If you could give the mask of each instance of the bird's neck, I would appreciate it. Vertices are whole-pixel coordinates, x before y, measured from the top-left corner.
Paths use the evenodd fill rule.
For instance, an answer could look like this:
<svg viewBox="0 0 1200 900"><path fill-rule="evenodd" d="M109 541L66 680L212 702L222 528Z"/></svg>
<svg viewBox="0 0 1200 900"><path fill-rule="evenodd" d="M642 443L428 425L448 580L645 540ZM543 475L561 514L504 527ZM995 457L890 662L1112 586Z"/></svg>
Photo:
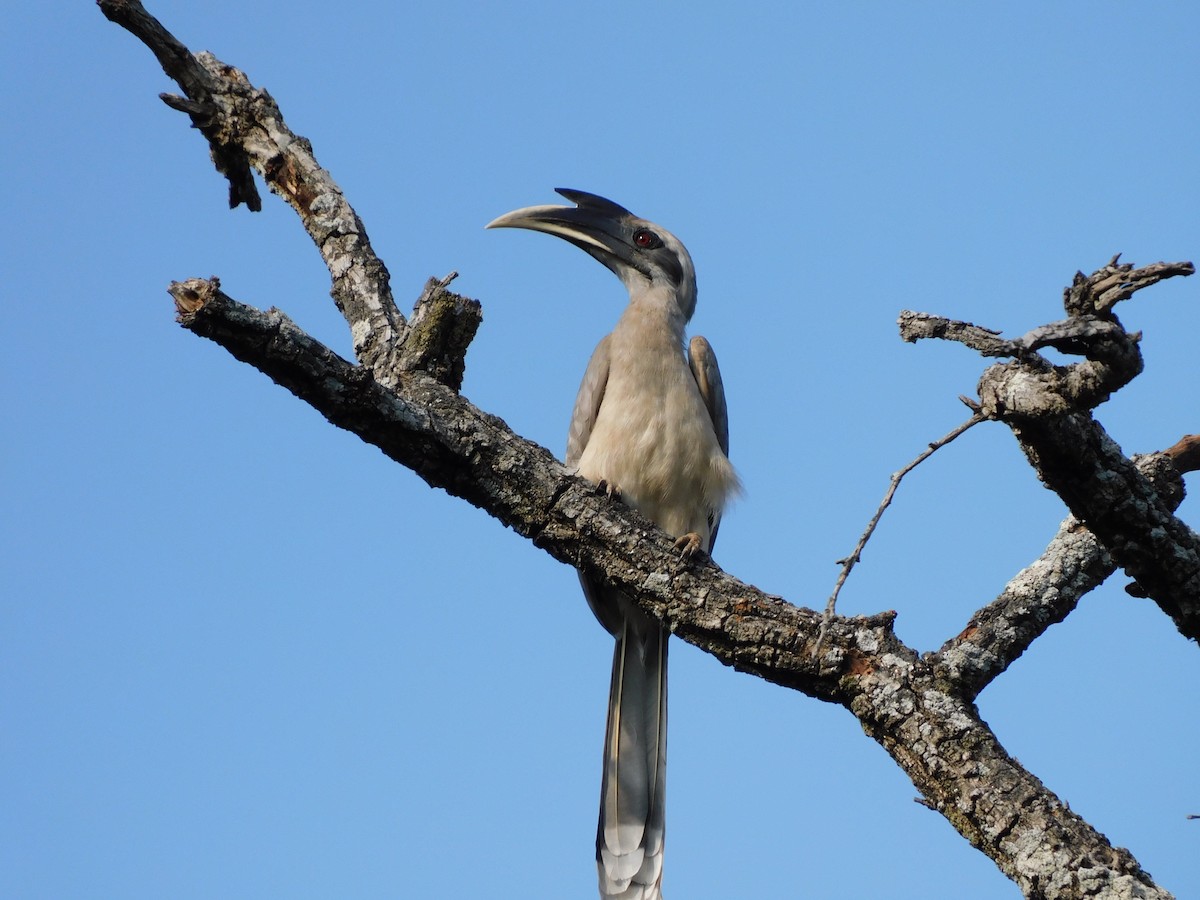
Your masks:
<svg viewBox="0 0 1200 900"><path fill-rule="evenodd" d="M682 343L688 319L681 310L672 289L659 287L646 287L639 290L630 290L630 301L617 325L617 331L627 328L646 329L669 338L673 341Z"/></svg>

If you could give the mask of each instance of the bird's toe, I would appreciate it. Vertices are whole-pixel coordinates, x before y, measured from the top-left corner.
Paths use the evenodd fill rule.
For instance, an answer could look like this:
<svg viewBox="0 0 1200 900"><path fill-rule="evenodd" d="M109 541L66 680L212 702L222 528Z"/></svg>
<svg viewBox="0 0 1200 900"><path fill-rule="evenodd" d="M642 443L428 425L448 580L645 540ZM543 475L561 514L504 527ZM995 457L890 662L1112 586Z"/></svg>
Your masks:
<svg viewBox="0 0 1200 900"><path fill-rule="evenodd" d="M601 479L596 486L596 492L605 495L611 499L620 501L622 497L620 488L615 484L605 479Z"/></svg>
<svg viewBox="0 0 1200 900"><path fill-rule="evenodd" d="M704 552L700 535L694 532L690 532L677 539L674 543L674 547L680 554L683 559L689 560Z"/></svg>

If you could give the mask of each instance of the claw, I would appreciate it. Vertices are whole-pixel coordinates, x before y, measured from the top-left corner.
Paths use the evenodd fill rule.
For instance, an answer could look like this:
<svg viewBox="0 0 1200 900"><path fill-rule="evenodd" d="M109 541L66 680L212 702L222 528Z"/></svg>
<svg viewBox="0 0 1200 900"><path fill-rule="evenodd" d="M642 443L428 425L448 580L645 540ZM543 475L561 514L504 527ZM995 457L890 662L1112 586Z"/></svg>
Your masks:
<svg viewBox="0 0 1200 900"><path fill-rule="evenodd" d="M601 479L596 486L596 492L604 494L609 498L615 500L620 501L622 498L620 489L616 485L611 483L605 479Z"/></svg>
<svg viewBox="0 0 1200 900"><path fill-rule="evenodd" d="M677 539L674 543L674 548L679 551L682 558L686 560L690 560L698 553L703 553L702 540L698 533L690 532Z"/></svg>

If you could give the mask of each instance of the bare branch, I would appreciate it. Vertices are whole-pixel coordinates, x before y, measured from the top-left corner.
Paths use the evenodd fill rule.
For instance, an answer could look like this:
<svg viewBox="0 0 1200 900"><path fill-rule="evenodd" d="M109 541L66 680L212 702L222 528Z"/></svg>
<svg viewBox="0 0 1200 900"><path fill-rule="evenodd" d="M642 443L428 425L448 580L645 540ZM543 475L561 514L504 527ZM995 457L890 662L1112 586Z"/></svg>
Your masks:
<svg viewBox="0 0 1200 900"><path fill-rule="evenodd" d="M152 50L166 74L181 86L188 98L163 93L159 97L171 108L187 113L209 141L213 160L217 169L229 181L229 203L231 209L244 202L251 211L261 211L261 201L245 153L236 140L231 140L222 133L220 111L212 99L219 90L219 83L186 48L135 0L99 0L100 9L107 18L128 30Z"/></svg>
<svg viewBox="0 0 1200 900"><path fill-rule="evenodd" d="M1194 274L1195 268L1191 262L1166 263L1160 262L1136 269L1130 264L1120 264L1118 253L1107 265L1089 276L1084 276L1082 272L1076 272L1072 285L1064 290L1064 306L1069 316L1101 315L1106 317L1117 303L1129 299L1136 292L1168 278Z"/></svg>
<svg viewBox="0 0 1200 900"><path fill-rule="evenodd" d="M891 476L889 486L876 512L868 524L851 554L838 562L842 567L832 593L826 604L819 634L813 653L818 653L835 613L836 602L841 590L854 566L860 561L862 552L886 510L891 503L896 491L904 477L939 449L948 444L975 425L986 420L985 416L978 413L962 423L942 438L932 442L912 461Z"/></svg>
<svg viewBox="0 0 1200 900"><path fill-rule="evenodd" d="M925 661L906 669L907 663L884 654L880 669L863 675L856 684L864 692L851 704L865 731L882 744L921 790L927 805L941 813L976 847L988 855L1028 898L1170 899L1171 894L1154 884L1126 849L1114 847L1004 751L971 702L943 691L937 671ZM1082 863L1078 853L1090 847ZM892 702L881 696L891 693Z"/></svg>
<svg viewBox="0 0 1200 900"><path fill-rule="evenodd" d="M1167 898L1126 851L1115 848L1010 756L943 670L900 642L893 630L894 613L832 620L821 655L812 654L822 618L733 578L706 561L680 566L672 537L568 471L545 450L513 434L500 420L482 413L454 391L430 378L407 379L392 391L313 340L276 310L264 313L230 299L210 280L173 286L173 295L184 298L183 326L226 347L322 412L333 423L356 433L430 482L483 508L554 556L621 590L678 636L735 668L848 708L909 776L928 802L1031 896L1080 899L1091 896Z"/></svg>
<svg viewBox="0 0 1200 900"><path fill-rule="evenodd" d="M372 249L364 225L328 172L317 163L308 140L289 130L276 103L266 91L253 87L242 72L207 53L193 54L144 9L139 0L97 0L104 15L131 32L152 50L168 75L180 85L188 99L163 96L172 108L185 110L209 142L216 167L230 180L230 204L245 202L252 210L261 207L250 169L260 172L270 187L296 211L331 273L333 298L350 327L355 356L386 384L394 381L402 370L396 357L407 326L392 297L387 269Z"/></svg>
<svg viewBox="0 0 1200 900"><path fill-rule="evenodd" d="M1174 515L1149 482L1096 422L1083 413L1035 420L1009 423L1040 478L1062 498L1074 515L1089 526L1121 566L1173 621L1182 634L1194 640L1200 640L1200 537Z"/></svg>
<svg viewBox="0 0 1200 900"><path fill-rule="evenodd" d="M478 302L446 290L447 285L458 275L454 272L441 279L430 278L415 305L398 363L402 372L424 372L457 391L461 386L465 370L465 355L482 319L482 309Z"/></svg>
<svg viewBox="0 0 1200 900"><path fill-rule="evenodd" d="M1179 520L1088 412L1142 371L1137 335L1127 334L1114 319L1096 318L1095 309L1107 314L1113 303L1165 278L1194 273L1192 263L1158 263L1138 269L1114 261L1087 278L1079 275L1065 292L1068 309L1079 310L1070 321L1037 329L1010 345L1022 349L1015 361L992 365L979 382L980 412L1009 424L1042 481L1062 498L1072 513L1092 530L1146 595L1154 599L1185 636L1200 641L1200 537ZM939 336L959 340L988 356L996 346L954 323L931 328L918 324L924 318L913 314L900 320L903 338ZM1065 347L1088 358L1064 367L1050 365L1032 350L1041 344Z"/></svg>
<svg viewBox="0 0 1200 900"><path fill-rule="evenodd" d="M810 653L821 619L815 612L793 606L729 576L706 559L681 566L672 536L578 477L543 448L512 433L500 419L481 412L453 390L431 378L408 378L391 390L308 335L278 310L263 312L227 297L213 278L171 285L182 326L225 347L233 356L252 365L322 413L331 423L354 433L429 482L484 509L558 559L624 590L680 636L737 668L833 702L841 694L838 679L849 658L866 659L878 646L893 646L892 613L834 621L828 648L818 661Z"/></svg>
<svg viewBox="0 0 1200 900"><path fill-rule="evenodd" d="M1117 569L1116 564L1097 537L1072 516L1066 519L1042 555L1012 579L997 598L972 616L964 631L942 647L931 661L959 686L965 697L973 698L1016 659L1051 626L1064 620L1074 609L1083 596L1101 584ZM1184 492L1180 473L1164 452L1135 459L1139 470L1173 509L1182 501Z"/></svg>
<svg viewBox="0 0 1200 900"><path fill-rule="evenodd" d="M1142 364L1137 335L1128 334L1110 315L1112 305L1142 289L1170 277L1195 273L1191 262L1157 263L1135 270L1131 264L1117 264L1117 257L1088 278L1077 272L1073 284L1063 292L1070 319L1040 327L1013 342L1002 339L992 330L924 313L902 312L899 321L901 337L906 341L934 338L957 341L988 357L1010 356L1017 360L1005 369L994 367L988 373L1007 372L1010 378L993 377L980 385L981 410L998 419L1065 413L1084 408L1093 408L1141 372ZM1045 346L1084 356L1087 360L1064 367L1055 367L1034 351Z"/></svg>
<svg viewBox="0 0 1200 900"><path fill-rule="evenodd" d="M1070 898L1097 896L1167 898L1126 851L1115 848L1005 752L971 703L971 679L948 677L945 656L922 659L893 634L894 613L827 620L824 649L814 654L822 617L734 579L703 559L680 565L672 537L568 471L544 449L522 439L456 393L464 352L479 318L477 303L448 293L444 281L427 284L410 327L392 303L386 270L371 250L361 223L330 177L317 165L308 142L287 130L272 98L208 54L191 55L133 0L99 0L104 11L147 42L188 96L168 99L206 133L221 171L256 169L296 210L332 272L334 297L350 325L360 366L352 365L306 334L279 311L262 312L226 297L215 278L171 286L183 326L225 347L322 412L332 423L351 431L435 485L484 509L552 555L628 595L646 613L728 665L848 708L912 779L924 798L1015 881L1028 896ZM939 336L960 340L987 355L1016 357L1030 371L1050 368L1034 351L974 326L909 313L905 339ZM1123 334L1088 334L1077 329L1066 334L1071 341L1083 337L1089 364L1124 369ZM981 417L1015 417L987 396L968 426ZM1062 402L1080 394L1063 389Z"/></svg>
<svg viewBox="0 0 1200 900"><path fill-rule="evenodd" d="M1017 344L999 337L999 332L969 323L957 321L934 315L904 309L900 314L898 321L901 336L904 341L913 343L923 339L943 339L962 343L984 356L995 357L1011 357L1020 355L1023 349Z"/></svg>
<svg viewBox="0 0 1200 900"><path fill-rule="evenodd" d="M1088 316L1068 319L1034 328L1015 343L1029 350L1037 350L1048 345L1064 353L1094 357L1101 353L1111 344L1119 345L1126 342L1127 336L1119 324L1111 320Z"/></svg>
<svg viewBox="0 0 1200 900"><path fill-rule="evenodd" d="M1176 444L1164 451L1173 461L1181 472L1191 472L1200 470L1200 435L1193 434L1185 436L1179 440Z"/></svg>

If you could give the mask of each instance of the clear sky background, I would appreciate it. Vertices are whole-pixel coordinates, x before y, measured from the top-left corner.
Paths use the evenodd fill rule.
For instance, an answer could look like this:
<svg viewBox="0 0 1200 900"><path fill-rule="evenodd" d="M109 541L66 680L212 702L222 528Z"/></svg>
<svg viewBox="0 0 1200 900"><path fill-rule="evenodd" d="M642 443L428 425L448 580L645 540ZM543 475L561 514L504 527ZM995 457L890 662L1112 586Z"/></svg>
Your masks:
<svg viewBox="0 0 1200 900"><path fill-rule="evenodd" d="M569 571L479 511L426 485L218 348L175 326L168 281L217 274L230 295L259 307L277 306L345 356L351 346L320 260L289 209L270 195L261 214L230 210L202 138L155 96L174 89L144 46L83 1L16 4L7 12L3 43L3 478L0 638L0 893L13 898L589 898L610 647ZM576 249L542 234L483 231L498 213L555 199L556 185L596 191L673 230L690 248L700 276L696 329L718 349L731 408L733 454L747 492L723 523L717 559L732 574L803 605L820 607L893 472L962 419L984 362L960 345L901 343L894 321L904 307L965 319L1015 335L1061 316L1061 287L1122 251L1134 263L1200 258L1200 6L1194 3L353 3L174 0L149 6L192 50L209 49L270 91L360 212L405 311L427 276L461 272L454 288L483 301L485 321L468 357L465 395L560 455L574 392L592 347L618 317L625 295L613 276ZM1016 888L916 797L912 784L845 711L736 673L677 640L672 646L667 889L670 898L1016 898ZM1151 603L1128 598L1117 575L983 693L978 704L1008 751L1182 899L1200 893L1200 791L1200 654ZM919 650L935 650L1044 548L1065 510L1037 481L1004 425L981 425L907 480L840 600L844 614L898 610L897 632ZM1097 414L1126 452L1161 450L1200 426L1200 279L1156 286L1119 310L1126 325L1144 331L1145 373Z"/></svg>

